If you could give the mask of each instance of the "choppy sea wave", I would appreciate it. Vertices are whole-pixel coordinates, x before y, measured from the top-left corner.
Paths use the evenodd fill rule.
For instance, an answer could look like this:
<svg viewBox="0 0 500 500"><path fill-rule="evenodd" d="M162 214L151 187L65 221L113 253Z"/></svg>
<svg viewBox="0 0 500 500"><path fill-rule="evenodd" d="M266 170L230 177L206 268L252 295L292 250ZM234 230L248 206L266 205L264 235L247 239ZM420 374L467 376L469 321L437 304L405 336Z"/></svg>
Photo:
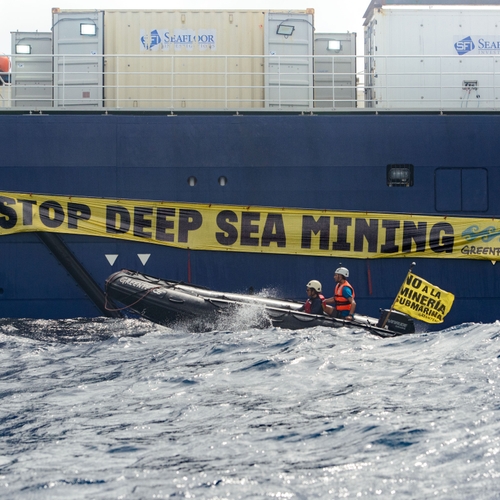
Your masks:
<svg viewBox="0 0 500 500"><path fill-rule="evenodd" d="M465 324L448 330L383 339L353 328L315 328L299 331L247 328L249 317L240 316L205 333L193 332L187 324L166 328L141 320L79 319L59 321L33 320L0 320L0 496L4 499L130 499L162 498L239 499L266 498L310 499L315 498L407 498L498 499L500 438L499 359L500 324Z"/></svg>

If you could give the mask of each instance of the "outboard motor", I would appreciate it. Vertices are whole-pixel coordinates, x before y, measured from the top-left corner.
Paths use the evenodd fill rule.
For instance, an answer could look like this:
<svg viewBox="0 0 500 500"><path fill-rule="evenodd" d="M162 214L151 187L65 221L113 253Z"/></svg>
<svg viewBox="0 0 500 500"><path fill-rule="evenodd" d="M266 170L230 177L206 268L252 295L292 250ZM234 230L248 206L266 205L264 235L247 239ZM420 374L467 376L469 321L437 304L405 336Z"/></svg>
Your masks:
<svg viewBox="0 0 500 500"><path fill-rule="evenodd" d="M384 309L380 309L381 314L378 322L376 326L382 328L385 321L385 326L390 330L394 332L402 334L406 334L415 333L415 327L413 319L407 315L403 313L397 311ZM386 319L390 312L390 317L386 320Z"/></svg>

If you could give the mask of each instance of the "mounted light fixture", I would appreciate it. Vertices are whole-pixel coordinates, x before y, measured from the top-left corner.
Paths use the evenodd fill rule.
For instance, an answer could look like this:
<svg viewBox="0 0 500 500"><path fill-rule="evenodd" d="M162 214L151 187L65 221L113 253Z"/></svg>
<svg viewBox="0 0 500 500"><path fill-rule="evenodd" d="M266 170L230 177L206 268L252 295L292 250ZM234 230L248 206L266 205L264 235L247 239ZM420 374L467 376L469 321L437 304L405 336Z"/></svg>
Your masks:
<svg viewBox="0 0 500 500"><path fill-rule="evenodd" d="M413 186L414 180L414 166L411 164L394 164L390 165L387 165L386 174L387 185L390 187L398 186L401 187L409 187Z"/></svg>
<svg viewBox="0 0 500 500"><path fill-rule="evenodd" d="M329 40L328 43L328 50L333 51L340 51L341 49L341 44L340 40Z"/></svg>
<svg viewBox="0 0 500 500"><path fill-rule="evenodd" d="M31 52L32 48L31 45L25 44L17 44L15 47L15 53L18 54L31 54Z"/></svg>
<svg viewBox="0 0 500 500"><path fill-rule="evenodd" d="M96 24L89 24L81 23L80 26L80 34L86 36L95 36L96 34Z"/></svg>
<svg viewBox="0 0 500 500"><path fill-rule="evenodd" d="M286 36L291 36L293 32L295 29L295 27L290 25L279 24L277 27L276 34Z"/></svg>

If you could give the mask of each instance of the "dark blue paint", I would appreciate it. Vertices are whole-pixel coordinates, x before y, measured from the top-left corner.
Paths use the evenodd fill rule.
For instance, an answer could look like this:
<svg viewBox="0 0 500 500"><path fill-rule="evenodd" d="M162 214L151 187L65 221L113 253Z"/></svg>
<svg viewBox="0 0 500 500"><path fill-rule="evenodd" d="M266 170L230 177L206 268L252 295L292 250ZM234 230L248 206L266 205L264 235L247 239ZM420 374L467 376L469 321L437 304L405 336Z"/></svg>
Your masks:
<svg viewBox="0 0 500 500"><path fill-rule="evenodd" d="M500 200L495 191L500 182L498 131L500 127L499 114L428 115L355 113L342 115L297 116L264 114L236 116L207 114L174 116L71 114L40 116L0 115L0 136L4 145L0 166L0 190L80 196L369 211L459 215L496 218L500 213ZM218 252L192 252L142 243L121 242L105 238L64 236L65 242L100 285L110 273L123 267L187 282L190 268L192 282L219 289L242 292L270 287L283 297L303 298L304 284L312 278L322 280L327 296L333 289L333 270L341 263L350 268L360 312L377 316L379 307L389 307L408 269L410 259L365 260ZM98 311L34 235L0 237L0 289L0 316L50 318L99 315ZM420 259L414 271L458 296L446 324L468 321L493 321L499 317L497 303L500 292L500 268L487 261ZM414 186L409 188L386 186L387 164L414 164ZM452 176L467 172L452 183L441 173L452 167ZM104 254L120 254L115 264L110 266ZM144 267L136 254L151 253L151 257ZM227 186L219 186L218 178L227 177ZM198 180L194 187L187 183L192 175Z"/></svg>

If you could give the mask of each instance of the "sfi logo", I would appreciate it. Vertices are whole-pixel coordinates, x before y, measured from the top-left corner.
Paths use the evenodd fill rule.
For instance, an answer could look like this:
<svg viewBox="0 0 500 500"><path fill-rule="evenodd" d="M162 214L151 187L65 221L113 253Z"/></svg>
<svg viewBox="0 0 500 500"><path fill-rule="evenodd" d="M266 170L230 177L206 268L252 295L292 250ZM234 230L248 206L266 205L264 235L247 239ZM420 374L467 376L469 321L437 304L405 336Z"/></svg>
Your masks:
<svg viewBox="0 0 500 500"><path fill-rule="evenodd" d="M161 44L161 37L157 30L152 30L154 31L151 31L150 35L145 35L141 37L141 43L143 47L147 50L151 50L156 46L160 46Z"/></svg>
<svg viewBox="0 0 500 500"><path fill-rule="evenodd" d="M456 42L454 46L458 54L459 55L463 55L474 50L475 46L474 42L470 36L469 36L457 42Z"/></svg>

